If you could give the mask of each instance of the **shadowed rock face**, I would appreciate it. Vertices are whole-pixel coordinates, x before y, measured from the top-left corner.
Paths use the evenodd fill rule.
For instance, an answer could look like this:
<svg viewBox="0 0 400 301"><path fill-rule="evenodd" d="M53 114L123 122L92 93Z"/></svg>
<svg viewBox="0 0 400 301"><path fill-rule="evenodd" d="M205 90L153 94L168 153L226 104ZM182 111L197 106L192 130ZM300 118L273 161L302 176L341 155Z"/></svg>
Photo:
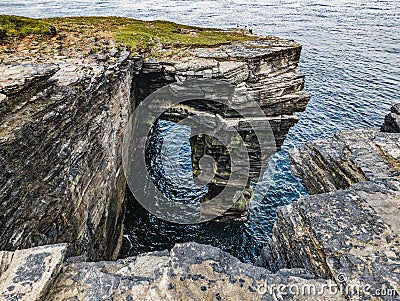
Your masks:
<svg viewBox="0 0 400 301"><path fill-rule="evenodd" d="M385 116L385 120L383 126L382 124L381 130L382 132L399 133L400 133L400 103L395 105L391 108L391 112L389 114Z"/></svg>
<svg viewBox="0 0 400 301"><path fill-rule="evenodd" d="M71 254L85 254L92 259L116 257L120 238L122 233L125 210L125 181L121 165L122 136L131 107L130 93L132 78L135 72L135 68L127 53L122 53L118 61L113 65L107 67L97 63L53 62L44 64L0 65L0 116L1 120L0 133L0 209L0 250L11 250L60 242L69 242Z"/></svg>
<svg viewBox="0 0 400 301"><path fill-rule="evenodd" d="M274 271L284 268L303 268L323 278L335 280L347 286L368 287L368 293L359 294L352 291L345 291L346 297L351 300L398 300L400 289L400 162L400 133L386 133L375 130L358 130L338 133L331 140L322 140L309 143L291 154L293 172L300 177L312 196L304 197L290 205L282 208L278 211L272 239L262 252L259 264Z"/></svg>

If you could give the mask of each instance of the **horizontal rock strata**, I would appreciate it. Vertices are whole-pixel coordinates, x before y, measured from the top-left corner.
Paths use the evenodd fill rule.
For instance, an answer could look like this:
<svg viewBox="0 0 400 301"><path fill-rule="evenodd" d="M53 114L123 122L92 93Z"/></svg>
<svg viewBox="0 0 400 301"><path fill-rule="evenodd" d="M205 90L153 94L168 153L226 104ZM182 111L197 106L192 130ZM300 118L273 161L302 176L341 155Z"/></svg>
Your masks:
<svg viewBox="0 0 400 301"><path fill-rule="evenodd" d="M399 135L380 132L376 130L355 130L357 131L342 132L338 133L330 140L323 140L307 143L303 148L293 151L291 158L293 172L302 179L304 184L310 193L319 193L328 192L339 189L345 189L355 183L362 181L376 181L392 177L400 177L399 161Z"/></svg>
<svg viewBox="0 0 400 301"><path fill-rule="evenodd" d="M274 117L269 119L274 132L278 149L282 145L289 128L296 122L298 118L293 114L304 110L310 98L303 90L304 86L304 75L297 69L301 51L301 45L293 41L269 37L264 39L221 46L217 48L198 48L187 53L183 53L179 60L173 59L167 59L157 62L153 60L144 60L143 75L162 78L164 82L184 81L193 78L216 79L223 80L236 86L236 96L228 106L218 108L200 103L194 105L196 109L216 113L226 119L240 117L235 109L244 110L255 102L263 109L265 116ZM141 83L140 76L136 83L142 92L138 99L143 98L160 87L160 80Z"/></svg>
<svg viewBox="0 0 400 301"><path fill-rule="evenodd" d="M205 200L212 199L227 185L229 177L236 179L242 179L246 188L232 205L231 209L226 213L225 217L243 218L246 214L252 195L248 180L256 180L263 171L261 166L275 150L265 150L268 155L261 156L259 139L273 139L275 147L279 150L289 130L298 120L294 113L304 110L310 97L303 91L304 83L304 76L297 68L300 56L301 46L293 41L274 38L222 46L216 49L212 48L196 49L190 52L190 56L181 57L179 61L167 60L157 63L153 61L145 61L143 71L146 75L146 80L150 76L161 78L166 82L171 79L181 82L191 79L197 78L222 80L234 85L235 89L231 99L223 103L203 102L196 101L178 107L163 114L162 119L177 121L191 115L201 114L207 112L216 115L209 120L221 120L221 125L215 124L215 133L226 124L232 124L245 142L250 159L250 171L243 177L243 168L236 172L231 169L232 163L225 147L215 138L209 136L199 135L191 139L193 170L195 178L202 172L199 162L205 154L212 157L216 163L209 192ZM265 122L271 126L271 137L256 137L255 130L265 130ZM137 83L142 91L152 92L159 86L148 86L144 89L139 77ZM262 116L255 116L254 109L254 104L260 105ZM247 123L250 115L253 127L259 124L260 129L254 129ZM212 100L218 96L209 95L205 90L205 96Z"/></svg>

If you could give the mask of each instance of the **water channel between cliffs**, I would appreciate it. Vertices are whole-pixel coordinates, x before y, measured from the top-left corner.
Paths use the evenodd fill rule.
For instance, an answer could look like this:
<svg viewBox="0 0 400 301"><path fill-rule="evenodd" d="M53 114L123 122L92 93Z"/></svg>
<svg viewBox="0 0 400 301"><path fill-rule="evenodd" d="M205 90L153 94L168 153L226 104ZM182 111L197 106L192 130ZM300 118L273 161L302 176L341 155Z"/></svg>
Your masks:
<svg viewBox="0 0 400 301"><path fill-rule="evenodd" d="M247 262L253 262L259 254L259 252L271 233L276 209L280 205L286 204L273 201L271 202L262 190L256 190L256 195L252 201L248 219L244 221L208 222L194 225L181 225L165 221L155 216L142 207L129 191L128 196L128 211L126 216L124 242L121 257L133 256L140 253L158 250L171 249L175 243L193 241L218 247L230 253ZM148 165L150 175L148 181L152 180L164 195L176 201L185 203L198 204L207 191L207 186L197 186L193 181L191 155L191 148L189 139L191 131L190 127L176 124L170 121L160 120L154 128L147 150L149 160ZM175 138L168 156L162 155L164 138L173 129ZM257 185L267 187L274 182L272 173L270 168L265 174L263 180ZM177 162L181 167L181 175L175 176L164 171ZM298 183L298 194L306 194L304 188ZM275 157L270 160L272 165L279 163ZM181 179L190 179L185 182ZM256 184L252 183L254 189Z"/></svg>

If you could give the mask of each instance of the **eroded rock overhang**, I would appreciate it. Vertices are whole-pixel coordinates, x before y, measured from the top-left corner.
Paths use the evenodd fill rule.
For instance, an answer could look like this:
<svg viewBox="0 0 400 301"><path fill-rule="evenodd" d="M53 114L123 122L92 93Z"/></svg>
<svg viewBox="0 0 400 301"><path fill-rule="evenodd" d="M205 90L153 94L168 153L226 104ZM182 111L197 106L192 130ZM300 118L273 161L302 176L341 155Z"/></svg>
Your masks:
<svg viewBox="0 0 400 301"><path fill-rule="evenodd" d="M191 116L210 114L208 126L214 126L214 132L223 131L230 126L236 129L248 150L250 169L244 180L246 187L233 202L231 207L220 220L232 218L237 219L245 218L252 195L250 180L257 181L263 171L261 167L273 152L280 149L288 131L298 120L294 113L304 110L310 97L304 92L304 76L298 69L301 46L294 41L270 37L256 40L220 46L215 48L200 48L184 51L178 59L144 60L141 72L136 79L134 85L138 103L160 87L175 82L184 82L191 79L220 80L231 84L234 88L232 100L223 104L197 99L177 106L167 111L159 118L176 122ZM230 178L243 178L243 170L233 171L231 157L224 144L215 137L201 134L191 138L193 172L195 178L203 172L200 162L204 155L213 157L215 165L212 169L212 180L209 186L209 192L203 201L213 199L224 187L238 185L229 183ZM274 150L265 151L266 155L259 151L262 146L259 139L273 139ZM266 122L272 131L271 137L256 137L257 130L266 129ZM255 113L254 104L260 108L260 114ZM235 143L233 137L230 145ZM244 116L241 112L248 112Z"/></svg>

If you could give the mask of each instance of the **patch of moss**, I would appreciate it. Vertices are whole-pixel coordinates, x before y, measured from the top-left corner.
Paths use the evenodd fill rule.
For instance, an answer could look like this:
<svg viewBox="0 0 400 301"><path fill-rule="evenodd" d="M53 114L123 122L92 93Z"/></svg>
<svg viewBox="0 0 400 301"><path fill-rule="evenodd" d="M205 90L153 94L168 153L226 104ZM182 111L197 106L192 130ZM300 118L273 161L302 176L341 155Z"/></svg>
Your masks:
<svg viewBox="0 0 400 301"><path fill-rule="evenodd" d="M90 54L94 54L99 52L100 48L97 46L93 46L90 52Z"/></svg>
<svg viewBox="0 0 400 301"><path fill-rule="evenodd" d="M248 205L249 201L247 201L245 197L242 195L235 203L234 208L239 211L246 211L248 209Z"/></svg>
<svg viewBox="0 0 400 301"><path fill-rule="evenodd" d="M46 34L53 35L56 33L55 28L51 26L47 23L41 20L24 17L7 15L0 15L0 38L16 36L25 36L31 34Z"/></svg>

